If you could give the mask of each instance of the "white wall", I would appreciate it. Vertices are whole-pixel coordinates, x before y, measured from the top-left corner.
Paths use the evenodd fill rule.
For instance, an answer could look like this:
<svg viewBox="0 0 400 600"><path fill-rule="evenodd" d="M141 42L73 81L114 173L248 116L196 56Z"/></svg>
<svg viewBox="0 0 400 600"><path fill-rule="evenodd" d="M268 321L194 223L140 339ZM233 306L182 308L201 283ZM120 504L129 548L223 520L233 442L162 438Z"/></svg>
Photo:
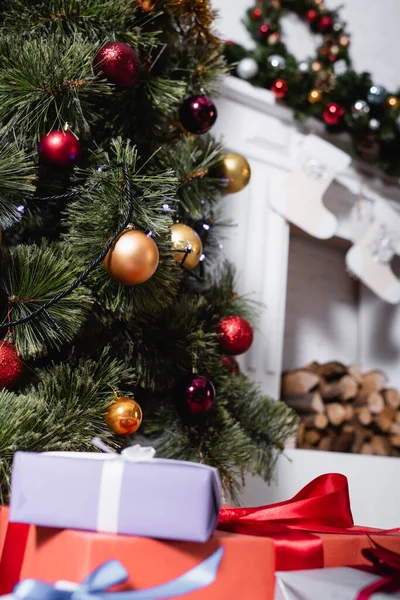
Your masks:
<svg viewBox="0 0 400 600"><path fill-rule="evenodd" d="M351 53L356 71L366 70L372 73L375 83L384 85L394 92L400 84L400 71L399 67L400 41L399 31L400 23L400 0L382 0L378 2L370 0L324 0L329 9L342 5L341 16L348 24L352 37ZM218 24L218 28L224 39L230 39L251 47L251 40L241 22L246 9L255 4L255 0L213 0L214 7L220 10L220 18ZM285 40L289 47L298 58L305 58L314 53L313 49L317 46L317 39L309 33L307 26L294 15L289 15L284 22L284 30L287 34Z"/></svg>

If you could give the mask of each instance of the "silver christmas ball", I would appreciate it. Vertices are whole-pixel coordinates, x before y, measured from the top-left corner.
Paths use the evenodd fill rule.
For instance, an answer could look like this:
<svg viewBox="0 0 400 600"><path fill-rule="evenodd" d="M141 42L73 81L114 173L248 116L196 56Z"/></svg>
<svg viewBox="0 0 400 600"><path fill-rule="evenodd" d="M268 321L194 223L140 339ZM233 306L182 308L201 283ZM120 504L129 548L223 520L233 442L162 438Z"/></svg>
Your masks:
<svg viewBox="0 0 400 600"><path fill-rule="evenodd" d="M333 69L336 76L339 77L344 74L348 71L348 67L347 62L343 59L335 62L333 66Z"/></svg>
<svg viewBox="0 0 400 600"><path fill-rule="evenodd" d="M367 103L363 100L359 100L355 102L351 108L353 118L358 119L364 116L364 117L368 115L370 111L370 108Z"/></svg>
<svg viewBox="0 0 400 600"><path fill-rule="evenodd" d="M309 68L309 64L305 61L303 61L298 64L298 69L300 73L304 73L308 72Z"/></svg>
<svg viewBox="0 0 400 600"><path fill-rule="evenodd" d="M280 55L274 54L275 55L271 55L267 58L269 64L274 68L278 69L284 69L286 66L286 61L284 57Z"/></svg>
<svg viewBox="0 0 400 600"><path fill-rule="evenodd" d="M237 75L241 78L245 80L250 80L258 74L259 69L257 61L253 58L249 57L248 58L244 58L240 60L238 64L236 69Z"/></svg>
<svg viewBox="0 0 400 600"><path fill-rule="evenodd" d="M370 104L378 105L383 103L387 97L388 93L384 86L378 85L373 85L369 90L367 95L367 99Z"/></svg>
<svg viewBox="0 0 400 600"><path fill-rule="evenodd" d="M368 125L370 130L374 131L378 130L380 126L380 122L377 119L373 118L369 121Z"/></svg>

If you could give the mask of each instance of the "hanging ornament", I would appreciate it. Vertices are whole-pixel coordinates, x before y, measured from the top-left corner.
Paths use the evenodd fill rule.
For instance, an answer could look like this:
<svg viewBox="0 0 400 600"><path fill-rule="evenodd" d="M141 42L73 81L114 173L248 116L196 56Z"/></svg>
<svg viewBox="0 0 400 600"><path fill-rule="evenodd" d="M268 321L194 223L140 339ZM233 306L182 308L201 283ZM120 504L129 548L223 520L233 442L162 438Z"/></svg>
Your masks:
<svg viewBox="0 0 400 600"><path fill-rule="evenodd" d="M39 157L43 162L56 167L66 168L75 166L79 159L81 151L81 146L77 138L68 130L54 130L43 136L40 140L38 148Z"/></svg>
<svg viewBox="0 0 400 600"><path fill-rule="evenodd" d="M335 102L331 102L326 105L323 114L323 118L325 122L329 125L338 125L341 120L345 112L344 108Z"/></svg>
<svg viewBox="0 0 400 600"><path fill-rule="evenodd" d="M138 7L140 8L142 12L147 13L151 12L156 8L156 4L157 4L156 0L137 0Z"/></svg>
<svg viewBox="0 0 400 600"><path fill-rule="evenodd" d="M278 99L281 99L285 97L288 91L288 84L286 80L282 79L279 78L274 81L271 86L271 90Z"/></svg>
<svg viewBox="0 0 400 600"><path fill-rule="evenodd" d="M285 69L286 65L286 59L282 56L277 54L273 54L268 57L267 61L272 68L277 69L281 69L281 70Z"/></svg>
<svg viewBox="0 0 400 600"><path fill-rule="evenodd" d="M268 44L272 46L276 45L279 41L280 40L280 36L279 32L274 32L268 37L267 42Z"/></svg>
<svg viewBox="0 0 400 600"><path fill-rule="evenodd" d="M316 88L320 90L321 92L328 93L333 90L336 84L336 77L334 73L331 69L324 69L317 73L315 80L315 84Z"/></svg>
<svg viewBox="0 0 400 600"><path fill-rule="evenodd" d="M171 226L172 250L174 253L174 257L177 262L182 263L185 268L192 270L199 264L203 249L203 248L200 236L190 227L182 223L177 223Z"/></svg>
<svg viewBox="0 0 400 600"><path fill-rule="evenodd" d="M309 9L306 13L306 17L305 15L306 20L310 25L315 23L316 20L319 14L317 10L313 9Z"/></svg>
<svg viewBox="0 0 400 600"><path fill-rule="evenodd" d="M369 120L368 126L371 131L377 131L380 127L380 121L375 118L373 118Z"/></svg>
<svg viewBox="0 0 400 600"><path fill-rule="evenodd" d="M331 16L325 14L320 17L320 18L318 22L318 28L319 32L324 33L328 33L332 31L333 25L333 20Z"/></svg>
<svg viewBox="0 0 400 600"><path fill-rule="evenodd" d="M236 68L237 75L241 78L245 80L249 80L253 78L258 74L259 70L258 63L254 58L248 57L249 58L244 58L240 60Z"/></svg>
<svg viewBox="0 0 400 600"><path fill-rule="evenodd" d="M316 73L317 72L319 72L322 68L322 63L318 61L313 61L311 64L311 70Z"/></svg>
<svg viewBox="0 0 400 600"><path fill-rule="evenodd" d="M254 9L251 14L251 17L253 21L257 21L261 19L262 17L262 10L258 7Z"/></svg>
<svg viewBox="0 0 400 600"><path fill-rule="evenodd" d="M305 61L301 61L298 65L298 71L303 74L308 72L309 68L309 64Z"/></svg>
<svg viewBox="0 0 400 600"><path fill-rule="evenodd" d="M386 99L386 103L389 108L394 109L398 109L400 106L400 100L398 97L391 95Z"/></svg>
<svg viewBox="0 0 400 600"><path fill-rule="evenodd" d="M266 42L271 34L274 32L273 29L270 24L266 23L263 23L259 28L258 33L260 40Z"/></svg>
<svg viewBox="0 0 400 600"><path fill-rule="evenodd" d="M217 325L216 332L219 337L219 343L222 349L226 354L233 355L238 355L247 351L251 346L253 339L253 330L249 322L240 316L231 315L221 319Z"/></svg>
<svg viewBox="0 0 400 600"><path fill-rule="evenodd" d="M23 370L23 366L15 347L11 342L4 340L0 340L0 390L4 388L10 389L14 386L21 375Z"/></svg>
<svg viewBox="0 0 400 600"><path fill-rule="evenodd" d="M150 279L158 267L159 259L159 253L158 248L153 239L141 231L132 229L125 229L116 240L104 259L104 265L108 273L116 282L127 285L134 285L142 283Z"/></svg>
<svg viewBox="0 0 400 600"><path fill-rule="evenodd" d="M106 43L97 53L93 61L93 67L95 74L106 79L109 83L113 83L117 88L122 90L130 87L136 83L138 79L140 70L140 65L136 51L130 45L120 42L115 41Z"/></svg>
<svg viewBox="0 0 400 600"><path fill-rule="evenodd" d="M381 85L374 85L370 87L367 96L367 100L369 104L378 105L382 104L386 99L388 95L387 90Z"/></svg>
<svg viewBox="0 0 400 600"><path fill-rule="evenodd" d="M335 76L339 77L345 74L348 70L348 66L347 62L343 59L336 61L333 66L333 69Z"/></svg>
<svg viewBox="0 0 400 600"><path fill-rule="evenodd" d="M195 134L202 134L207 133L215 122L217 117L217 110L210 98L205 95L196 95L188 98L184 101L179 110L179 119L184 129L189 132Z"/></svg>
<svg viewBox="0 0 400 600"><path fill-rule="evenodd" d="M232 356L223 356L222 359L223 364L233 376L240 372L240 368L238 363L236 359Z"/></svg>
<svg viewBox="0 0 400 600"><path fill-rule="evenodd" d="M114 401L107 409L105 416L105 421L108 427L115 433L119 435L128 435L132 434L138 430L142 423L143 417L141 407L134 399L120 395L116 392Z"/></svg>
<svg viewBox="0 0 400 600"><path fill-rule="evenodd" d="M238 192L244 189L249 182L251 175L251 169L249 164L245 157L238 153L230 152L224 154L221 160L210 172L211 176L221 179L226 186L224 190L225 194L230 194Z"/></svg>
<svg viewBox="0 0 400 600"><path fill-rule="evenodd" d="M352 115L354 119L360 119L360 118L368 116L369 112L370 112L370 108L367 103L363 100L358 100L352 105L351 109Z"/></svg>
<svg viewBox="0 0 400 600"><path fill-rule="evenodd" d="M216 396L216 392L213 384L210 379L202 375L194 374L188 380L184 388L184 405L189 414L193 416L199 415L208 411L214 404Z"/></svg>
<svg viewBox="0 0 400 600"><path fill-rule="evenodd" d="M341 35L339 38L339 44L342 48L346 48L349 46L350 42L350 41L349 37L345 35Z"/></svg>
<svg viewBox="0 0 400 600"><path fill-rule="evenodd" d="M320 102L322 98L322 94L320 90L316 89L313 89L309 92L308 97L308 101L312 104Z"/></svg>

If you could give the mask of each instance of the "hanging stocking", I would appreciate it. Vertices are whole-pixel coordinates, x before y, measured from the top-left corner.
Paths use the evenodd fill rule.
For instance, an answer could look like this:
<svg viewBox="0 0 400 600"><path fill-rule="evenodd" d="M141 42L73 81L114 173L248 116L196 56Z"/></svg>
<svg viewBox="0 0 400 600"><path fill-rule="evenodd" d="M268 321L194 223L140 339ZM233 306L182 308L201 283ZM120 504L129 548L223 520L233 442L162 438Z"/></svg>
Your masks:
<svg viewBox="0 0 400 600"><path fill-rule="evenodd" d="M323 199L324 194L336 175L345 169L351 162L350 156L316 136L309 135L304 140L294 161L294 167L287 180L274 189L271 198L271 203L274 209L292 223L299 227L312 236L322 239L326 239L334 236L338 223L337 217L324 206Z"/></svg>
<svg viewBox="0 0 400 600"><path fill-rule="evenodd" d="M400 254L400 214L390 206L388 202L381 200L375 202L371 222L348 252L346 256L346 264L349 270L355 275L378 296L389 303L396 304L400 302L400 280L392 271L390 263L395 254Z"/></svg>

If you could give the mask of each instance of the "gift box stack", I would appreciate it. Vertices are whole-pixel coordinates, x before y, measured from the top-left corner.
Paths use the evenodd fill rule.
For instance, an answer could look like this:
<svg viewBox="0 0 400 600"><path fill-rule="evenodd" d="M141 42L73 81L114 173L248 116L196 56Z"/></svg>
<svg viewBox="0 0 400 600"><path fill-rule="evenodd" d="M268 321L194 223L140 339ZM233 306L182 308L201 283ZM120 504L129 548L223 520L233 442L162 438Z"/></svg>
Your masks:
<svg viewBox="0 0 400 600"><path fill-rule="evenodd" d="M329 596L327 590L332 589L332 598L356 598L361 588L378 585L393 592L400 574L400 536L393 532L378 532L353 526L346 478L339 474L326 474L315 479L289 501L253 508L220 508L220 483L216 470L205 465L154 458L154 449L134 447L126 450L120 455L96 453L17 453L14 459L8 529L6 508L0 511L0 544L4 542L0 565L0 592L18 600L69 599L79 589L94 598L112 590L110 598L132 600L181 597L196 600L265 600L314 599ZM372 560L376 566L359 570L339 568L350 565L366 565Z"/></svg>

